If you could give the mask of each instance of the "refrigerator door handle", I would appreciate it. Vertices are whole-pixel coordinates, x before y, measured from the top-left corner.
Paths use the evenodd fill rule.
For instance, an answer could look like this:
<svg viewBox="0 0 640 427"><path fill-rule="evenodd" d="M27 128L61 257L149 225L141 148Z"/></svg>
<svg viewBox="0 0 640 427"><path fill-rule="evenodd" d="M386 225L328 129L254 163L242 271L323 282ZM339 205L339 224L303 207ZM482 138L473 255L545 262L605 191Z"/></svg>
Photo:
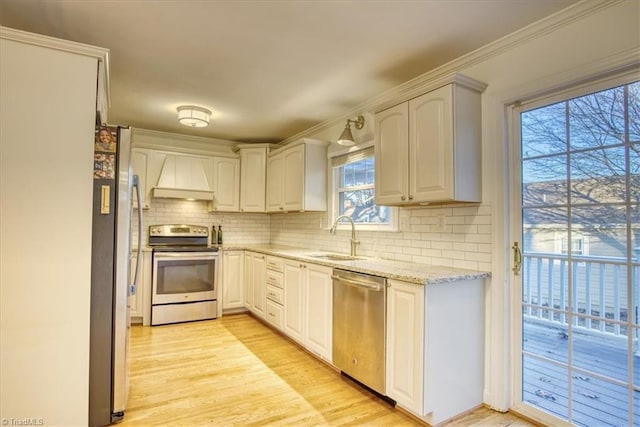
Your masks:
<svg viewBox="0 0 640 427"><path fill-rule="evenodd" d="M139 277L139 272L141 267L142 249L142 233L143 227L142 223L143 219L142 212L142 201L141 192L139 184L139 179L138 175L132 175L132 187L135 188L138 210L137 208L138 216L138 223L137 246L137 252L136 265L133 284L131 284L130 289L130 294L135 296L137 289Z"/></svg>

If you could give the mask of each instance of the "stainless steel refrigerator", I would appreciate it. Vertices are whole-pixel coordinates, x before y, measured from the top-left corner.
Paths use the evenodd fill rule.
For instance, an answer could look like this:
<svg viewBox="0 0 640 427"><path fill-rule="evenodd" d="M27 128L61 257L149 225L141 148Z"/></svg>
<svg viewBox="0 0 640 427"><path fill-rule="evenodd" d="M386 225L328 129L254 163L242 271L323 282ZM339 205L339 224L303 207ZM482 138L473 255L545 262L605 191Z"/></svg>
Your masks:
<svg viewBox="0 0 640 427"><path fill-rule="evenodd" d="M141 257L139 251L134 279L130 279L130 266L132 251L131 233L132 195L137 194L138 206L142 206L140 202L140 191L137 185L137 177L132 174L130 165L131 133L129 128L110 126L97 126L94 141L92 254L91 283L89 403L89 425L94 426L108 425L123 419L128 393L130 309L128 305L128 296L136 291L138 273ZM140 242L142 226L141 210L138 208L138 251L142 250Z"/></svg>

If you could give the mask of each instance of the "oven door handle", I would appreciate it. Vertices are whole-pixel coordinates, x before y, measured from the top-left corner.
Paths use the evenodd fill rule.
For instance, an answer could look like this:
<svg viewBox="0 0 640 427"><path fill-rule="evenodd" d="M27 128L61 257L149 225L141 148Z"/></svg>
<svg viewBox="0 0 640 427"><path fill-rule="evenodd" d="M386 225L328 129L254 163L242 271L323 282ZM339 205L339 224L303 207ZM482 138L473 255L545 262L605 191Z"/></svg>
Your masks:
<svg viewBox="0 0 640 427"><path fill-rule="evenodd" d="M170 258L174 259L178 258L188 260L202 260L213 259L217 258L218 254L214 252L210 253L183 252L156 252L153 256L157 259Z"/></svg>

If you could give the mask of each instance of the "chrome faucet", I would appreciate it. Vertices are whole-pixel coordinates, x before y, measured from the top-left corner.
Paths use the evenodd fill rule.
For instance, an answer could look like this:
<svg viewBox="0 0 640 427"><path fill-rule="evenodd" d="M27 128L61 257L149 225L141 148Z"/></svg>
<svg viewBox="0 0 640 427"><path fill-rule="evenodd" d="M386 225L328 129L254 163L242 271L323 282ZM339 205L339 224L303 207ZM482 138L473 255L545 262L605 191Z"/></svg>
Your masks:
<svg viewBox="0 0 640 427"><path fill-rule="evenodd" d="M333 225L330 230L331 235L336 233L336 228L338 223L341 219L345 218L349 220L351 224L352 234L351 239L351 243L350 248L351 246L350 255L352 256L356 256L356 245L360 243L356 238L355 227L355 223L351 217L347 215L340 215L335 220Z"/></svg>

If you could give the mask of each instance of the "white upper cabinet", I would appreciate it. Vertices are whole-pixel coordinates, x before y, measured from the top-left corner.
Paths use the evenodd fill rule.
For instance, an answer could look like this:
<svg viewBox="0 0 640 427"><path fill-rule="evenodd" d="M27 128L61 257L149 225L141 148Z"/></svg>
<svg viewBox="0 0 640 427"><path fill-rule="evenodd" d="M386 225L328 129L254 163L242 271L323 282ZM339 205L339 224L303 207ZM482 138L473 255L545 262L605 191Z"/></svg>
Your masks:
<svg viewBox="0 0 640 427"><path fill-rule="evenodd" d="M481 94L484 84L456 75L450 83L401 104L378 112L375 117L376 189L376 203L380 205L397 205L442 202L481 202Z"/></svg>
<svg viewBox="0 0 640 427"><path fill-rule="evenodd" d="M265 202L266 198L266 175L268 147L252 148L245 148L243 147L239 149L240 155L240 212L266 212Z"/></svg>
<svg viewBox="0 0 640 427"><path fill-rule="evenodd" d="M310 211L326 211L327 161L327 143L319 141L305 139L299 142L276 151L270 155L267 164L267 212Z"/></svg>
<svg viewBox="0 0 640 427"><path fill-rule="evenodd" d="M213 199L209 204L209 211L230 212L235 212L239 211L240 187L240 159L236 158L214 157L212 162L213 168L213 178L212 182L213 192Z"/></svg>
<svg viewBox="0 0 640 427"><path fill-rule="evenodd" d="M376 203L380 205L401 201L406 201L408 190L408 175L407 171L408 153L408 103L404 103L375 114L376 137L375 148L375 181Z"/></svg>
<svg viewBox="0 0 640 427"><path fill-rule="evenodd" d="M283 201L283 195L284 191L283 186L283 159L281 155L270 156L267 162L267 189L266 208L267 212L273 212L284 211Z"/></svg>

